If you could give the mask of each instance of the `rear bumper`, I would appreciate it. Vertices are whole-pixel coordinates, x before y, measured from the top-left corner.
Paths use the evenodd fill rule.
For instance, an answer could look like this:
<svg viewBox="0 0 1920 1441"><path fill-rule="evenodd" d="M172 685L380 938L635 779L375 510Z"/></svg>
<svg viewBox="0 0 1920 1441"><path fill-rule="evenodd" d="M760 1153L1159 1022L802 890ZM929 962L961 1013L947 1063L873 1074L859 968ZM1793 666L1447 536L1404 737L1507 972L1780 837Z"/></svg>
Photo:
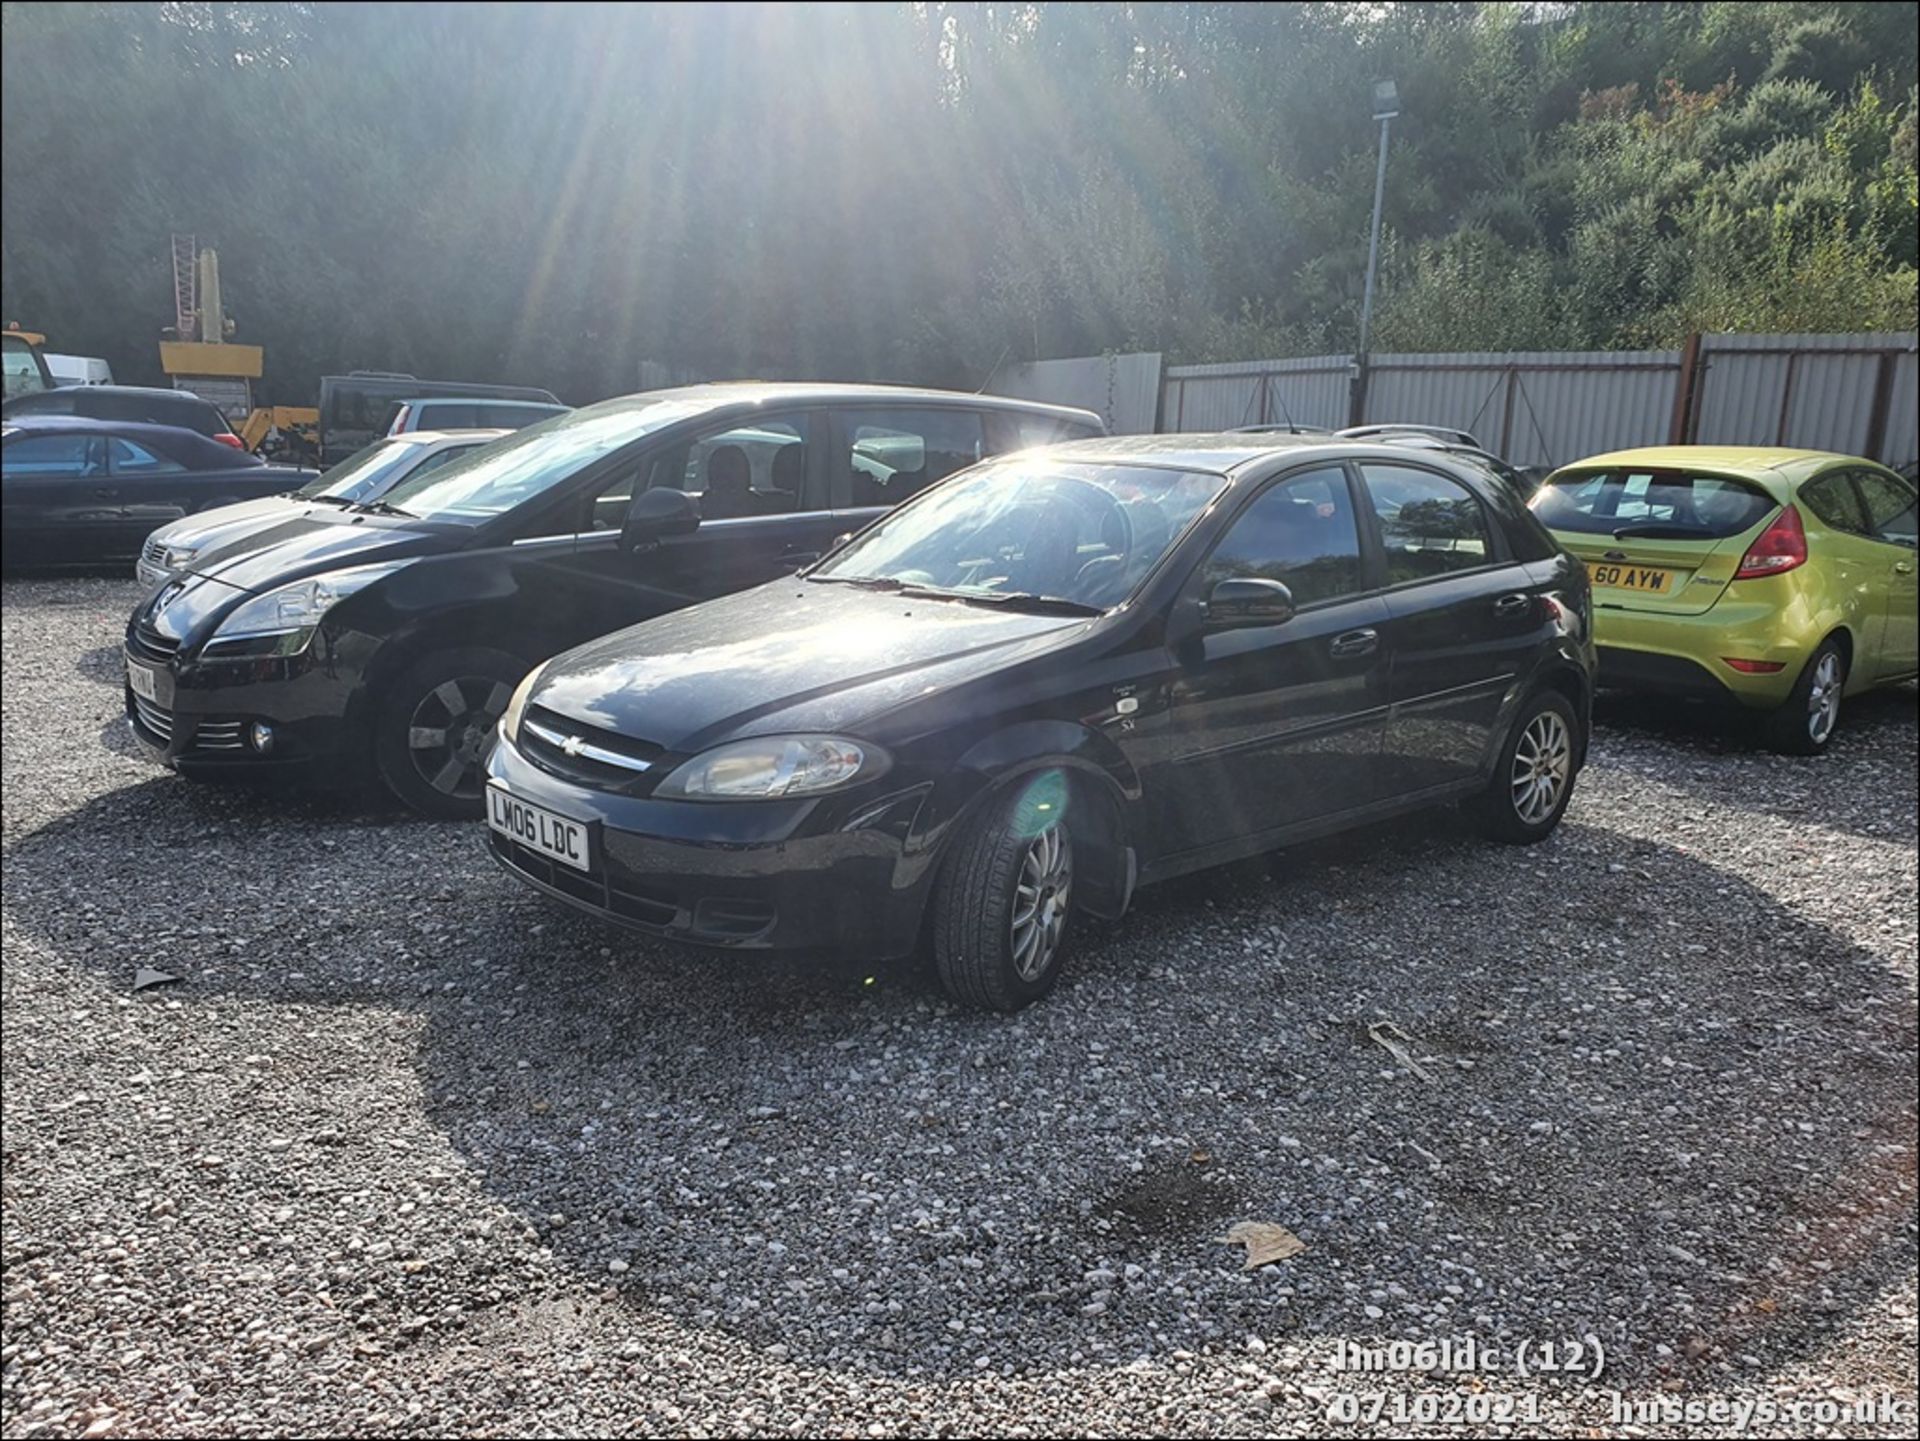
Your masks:
<svg viewBox="0 0 1920 1441"><path fill-rule="evenodd" d="M1728 700L1756 709L1772 709L1785 702L1824 632L1814 621L1788 575L1774 579L1738 582L1748 593L1726 598L1699 615L1666 615L1596 607L1595 628L1600 684L1701 699ZM1775 664L1781 668L1765 675L1739 671L1727 662L1729 658Z"/></svg>
<svg viewBox="0 0 1920 1441"><path fill-rule="evenodd" d="M836 953L879 960L908 954L916 943L926 890L918 869L906 862L906 847L925 792L915 789L878 801L869 795L856 818L839 799L723 804L664 801L597 791L545 772L502 739L488 760L488 782L531 804L580 821L592 830L592 870L585 872L555 861L488 827L485 840L492 857L517 879L578 910L643 933L718 948Z"/></svg>

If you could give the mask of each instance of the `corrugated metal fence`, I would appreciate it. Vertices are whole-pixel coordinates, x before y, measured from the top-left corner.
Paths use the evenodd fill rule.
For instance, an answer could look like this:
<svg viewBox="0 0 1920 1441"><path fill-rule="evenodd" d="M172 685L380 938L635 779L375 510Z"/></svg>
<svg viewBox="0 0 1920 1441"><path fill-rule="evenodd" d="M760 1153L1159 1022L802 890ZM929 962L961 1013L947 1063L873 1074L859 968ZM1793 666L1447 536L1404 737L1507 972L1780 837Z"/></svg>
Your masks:
<svg viewBox="0 0 1920 1441"><path fill-rule="evenodd" d="M996 373L986 388L999 395L1082 407L1100 414L1113 434L1151 433L1156 430L1160 396L1162 359L1159 352L1145 352L1042 361L1011 366Z"/></svg>
<svg viewBox="0 0 1920 1441"><path fill-rule="evenodd" d="M1842 335L1702 335L1671 351L1376 354L1361 374L1352 357L1341 355L1169 367L1159 388L1157 420L1148 420L1143 367L1136 365L1117 386L1120 364L1150 360L1157 373L1159 356L1092 357L1020 367L993 388L1002 392L1100 409L1116 431L1196 431L1282 423L1327 427L1398 421L1463 428L1519 466L1552 466L1611 449L1654 443L1724 443L1794 446L1870 455L1897 466L1913 460L1920 445L1920 385L1914 332Z"/></svg>

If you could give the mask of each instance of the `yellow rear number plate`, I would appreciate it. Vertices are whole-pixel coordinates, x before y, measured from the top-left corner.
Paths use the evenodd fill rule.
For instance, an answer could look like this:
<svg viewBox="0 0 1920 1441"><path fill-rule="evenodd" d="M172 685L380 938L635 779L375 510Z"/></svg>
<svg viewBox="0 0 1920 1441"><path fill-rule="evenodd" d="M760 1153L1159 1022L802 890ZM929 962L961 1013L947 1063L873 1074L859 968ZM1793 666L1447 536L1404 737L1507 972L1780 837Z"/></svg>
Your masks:
<svg viewBox="0 0 1920 1441"><path fill-rule="evenodd" d="M1672 573L1667 570L1601 562L1590 567L1594 585L1617 589L1656 593L1663 593L1668 590Z"/></svg>

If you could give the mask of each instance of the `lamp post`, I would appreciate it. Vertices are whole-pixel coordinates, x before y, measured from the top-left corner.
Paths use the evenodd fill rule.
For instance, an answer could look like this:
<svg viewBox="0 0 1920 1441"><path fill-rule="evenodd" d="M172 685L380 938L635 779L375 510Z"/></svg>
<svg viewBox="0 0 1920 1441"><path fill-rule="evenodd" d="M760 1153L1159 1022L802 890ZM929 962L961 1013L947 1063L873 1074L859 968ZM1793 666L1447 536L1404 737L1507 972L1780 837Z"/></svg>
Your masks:
<svg viewBox="0 0 1920 1441"><path fill-rule="evenodd" d="M1389 126L1392 119L1400 113L1396 83L1391 80L1382 80L1373 85L1373 118L1380 123L1379 151L1362 313L1360 323L1358 352L1363 356L1368 353L1371 314L1375 286Z"/></svg>

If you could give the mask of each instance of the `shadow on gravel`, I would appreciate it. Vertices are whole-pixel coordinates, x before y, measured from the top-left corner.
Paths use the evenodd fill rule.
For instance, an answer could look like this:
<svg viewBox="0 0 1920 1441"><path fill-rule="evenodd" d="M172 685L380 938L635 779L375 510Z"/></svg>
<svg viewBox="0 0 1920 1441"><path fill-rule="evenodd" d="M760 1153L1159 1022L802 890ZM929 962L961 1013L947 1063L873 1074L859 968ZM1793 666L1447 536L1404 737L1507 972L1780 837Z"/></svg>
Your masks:
<svg viewBox="0 0 1920 1441"><path fill-rule="evenodd" d="M1810 821L1823 827L1881 839L1913 837L1918 826L1913 806L1888 798L1889 779L1911 791L1915 747L1920 741L1920 692L1910 683L1871 692L1846 702L1842 724L1826 756L1811 759L1773 754L1761 739L1758 721L1743 713L1616 692L1602 693L1595 701L1596 748L1661 740L1683 749L1681 757L1664 748L1649 772L1657 779L1705 800L1788 821ZM1835 799L1857 789L1861 801L1857 807ZM1686 765L1684 752L1692 752L1698 764Z"/></svg>
<svg viewBox="0 0 1920 1441"><path fill-rule="evenodd" d="M189 982L139 1000L384 1007L417 1020L417 1063L431 1121L558 1260L629 1305L769 1345L800 1363L934 1376L1031 1367L1068 1349L1095 1366L1256 1333L1540 1340L1539 1316L1605 1342L1616 1385L1751 1354L1773 1368L1807 1355L1912 1268L1914 1007L1910 979L1744 882L1669 848L1577 823L1530 852L1483 846L1449 816L1420 820L1149 892L1125 926L1084 933L1067 981L1050 1001L1011 1019L953 1011L913 977L848 978L618 939L529 895L493 871L475 827L285 812L281 801L167 780L118 791L13 844L6 868L8 910L19 929L125 991L135 964L163 965ZM390 1156L356 1056L290 1075L345 1173ZM1236 1219L1277 1220L1306 1239L1305 1255L1251 1276L1215 1238ZM454 1345L489 1327L487 1278L473 1276L464 1322L434 1320L412 1345ZM240 892L251 934L195 919L202 900ZM1403 1027L1428 1084L1368 1038L1381 1018ZM359 1316L388 1330L409 1306L397 1278ZM460 1275L458 1237L433 1265Z"/></svg>

